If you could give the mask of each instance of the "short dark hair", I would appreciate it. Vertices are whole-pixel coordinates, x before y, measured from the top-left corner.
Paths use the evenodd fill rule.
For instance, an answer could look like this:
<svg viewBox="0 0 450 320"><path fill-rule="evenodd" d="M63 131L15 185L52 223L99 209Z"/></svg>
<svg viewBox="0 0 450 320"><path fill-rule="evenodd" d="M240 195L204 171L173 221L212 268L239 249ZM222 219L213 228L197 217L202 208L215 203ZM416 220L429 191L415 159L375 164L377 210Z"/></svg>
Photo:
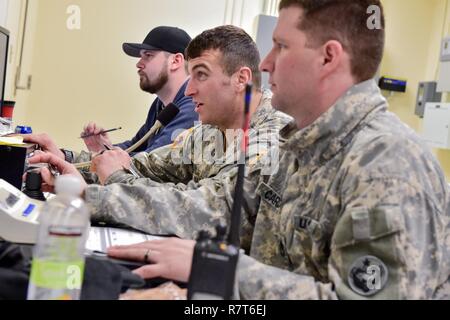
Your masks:
<svg viewBox="0 0 450 320"><path fill-rule="evenodd" d="M187 60L193 59L201 56L204 51L218 49L222 54L222 66L225 73L230 76L244 66L251 68L253 78L252 81L256 89L261 86L261 74L259 70L260 56L256 44L248 34L243 29L230 25L226 25L210 29L203 32L191 41L186 50L186 54Z"/></svg>
<svg viewBox="0 0 450 320"><path fill-rule="evenodd" d="M299 23L298 28L306 33L308 45L317 47L325 43L330 40L335 40L340 42L345 50L349 53L351 60L351 70L352 74L358 82L364 81L375 76L382 59L385 39L385 21L382 6L380 0L281 0L279 10L293 6L300 7L304 12ZM370 5L376 5L380 10L380 29L373 28L369 28L368 23L369 15L367 11Z"/></svg>

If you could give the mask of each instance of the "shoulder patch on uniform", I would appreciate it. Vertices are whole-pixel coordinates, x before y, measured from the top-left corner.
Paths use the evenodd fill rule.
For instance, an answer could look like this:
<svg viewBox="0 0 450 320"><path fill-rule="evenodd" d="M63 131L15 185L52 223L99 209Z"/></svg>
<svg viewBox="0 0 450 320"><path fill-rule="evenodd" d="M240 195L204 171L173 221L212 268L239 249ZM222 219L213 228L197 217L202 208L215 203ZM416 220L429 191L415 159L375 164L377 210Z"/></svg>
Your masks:
<svg viewBox="0 0 450 320"><path fill-rule="evenodd" d="M348 278L348 282L351 289L358 294L365 296L371 296L382 290L386 285L388 278L388 269L384 262L383 262L375 256L368 255L357 258L349 269Z"/></svg>

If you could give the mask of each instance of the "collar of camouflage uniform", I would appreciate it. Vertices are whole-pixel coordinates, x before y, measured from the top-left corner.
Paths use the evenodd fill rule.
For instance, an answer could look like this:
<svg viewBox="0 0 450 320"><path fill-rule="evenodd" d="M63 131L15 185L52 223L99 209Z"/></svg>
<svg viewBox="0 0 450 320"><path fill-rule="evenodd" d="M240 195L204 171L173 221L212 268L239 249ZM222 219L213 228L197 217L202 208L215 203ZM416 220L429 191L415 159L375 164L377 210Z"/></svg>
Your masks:
<svg viewBox="0 0 450 320"><path fill-rule="evenodd" d="M274 112L274 110L271 105L271 103L272 93L268 90L264 90L262 95L261 100L257 108L254 113L251 117L250 126L252 128L260 126L267 118L268 117L270 112Z"/></svg>
<svg viewBox="0 0 450 320"><path fill-rule="evenodd" d="M295 129L293 122L287 126L281 131L281 135L289 140L281 147L286 150L293 150L303 157L307 154L310 154L309 161L326 161L334 156L341 149L351 141L357 127L365 125L365 123L379 112L387 109L386 101L382 95L374 80L368 80L350 88L339 100L313 123L309 126L301 130Z"/></svg>

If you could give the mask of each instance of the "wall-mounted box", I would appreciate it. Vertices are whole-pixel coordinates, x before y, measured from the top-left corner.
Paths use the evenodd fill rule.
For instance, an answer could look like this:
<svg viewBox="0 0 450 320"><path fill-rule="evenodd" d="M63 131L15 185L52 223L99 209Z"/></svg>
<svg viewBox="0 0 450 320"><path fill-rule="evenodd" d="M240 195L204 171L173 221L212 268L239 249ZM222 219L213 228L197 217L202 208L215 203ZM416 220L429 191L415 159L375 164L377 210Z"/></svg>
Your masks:
<svg viewBox="0 0 450 320"><path fill-rule="evenodd" d="M423 138L429 145L433 147L446 149L450 149L450 103L427 103L425 107L423 129Z"/></svg>
<svg viewBox="0 0 450 320"><path fill-rule="evenodd" d="M419 82L417 96L416 101L415 114L420 117L423 117L426 103L431 102L441 102L441 98L442 94L436 91L437 86L437 82L433 81L431 82Z"/></svg>

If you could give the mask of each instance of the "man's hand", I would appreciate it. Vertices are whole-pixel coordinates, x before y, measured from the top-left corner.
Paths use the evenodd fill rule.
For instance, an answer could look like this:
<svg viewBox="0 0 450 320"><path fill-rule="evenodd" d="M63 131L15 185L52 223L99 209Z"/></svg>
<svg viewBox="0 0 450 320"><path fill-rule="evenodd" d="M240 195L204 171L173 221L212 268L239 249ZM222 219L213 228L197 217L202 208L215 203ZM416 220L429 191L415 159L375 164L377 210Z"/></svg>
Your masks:
<svg viewBox="0 0 450 320"><path fill-rule="evenodd" d="M162 277L166 279L184 282L188 281L191 270L195 241L175 238L168 238L160 240L153 240L133 245L109 247L108 252L109 256L120 259L126 259L138 261L150 262L151 263L132 271L145 279L150 278Z"/></svg>
<svg viewBox="0 0 450 320"><path fill-rule="evenodd" d="M87 148L89 151L97 153L105 150L104 145L111 146L111 142L107 133L100 134L104 129L93 122L91 122L85 126L80 136L95 134L91 136L83 139L85 143Z"/></svg>
<svg viewBox="0 0 450 320"><path fill-rule="evenodd" d="M29 142L37 144L41 147L44 152L47 152L52 154L59 158L64 160L65 159L65 155L64 154L58 147L52 139L47 134L43 133L44 134L24 134L18 135L16 136L21 136L25 142Z"/></svg>
<svg viewBox="0 0 450 320"><path fill-rule="evenodd" d="M128 153L123 150L119 148L115 148L114 150L102 152L101 154L93 157L92 162L91 171L97 174L98 177L101 184L104 184L108 177L116 171L130 168L131 159Z"/></svg>
<svg viewBox="0 0 450 320"><path fill-rule="evenodd" d="M79 177L84 184L83 191L87 186L84 179L75 167L71 164L50 153L39 153L34 156L28 159L30 164L43 163L47 163L53 165L57 169L60 174L66 174L73 175ZM42 183L42 191L47 192L54 192L54 177L47 168L41 169Z"/></svg>
<svg viewBox="0 0 450 320"><path fill-rule="evenodd" d="M171 282L167 282L157 287L151 289L137 290L129 290L125 293L120 296L120 300L187 300L187 289L182 289L175 284Z"/></svg>

